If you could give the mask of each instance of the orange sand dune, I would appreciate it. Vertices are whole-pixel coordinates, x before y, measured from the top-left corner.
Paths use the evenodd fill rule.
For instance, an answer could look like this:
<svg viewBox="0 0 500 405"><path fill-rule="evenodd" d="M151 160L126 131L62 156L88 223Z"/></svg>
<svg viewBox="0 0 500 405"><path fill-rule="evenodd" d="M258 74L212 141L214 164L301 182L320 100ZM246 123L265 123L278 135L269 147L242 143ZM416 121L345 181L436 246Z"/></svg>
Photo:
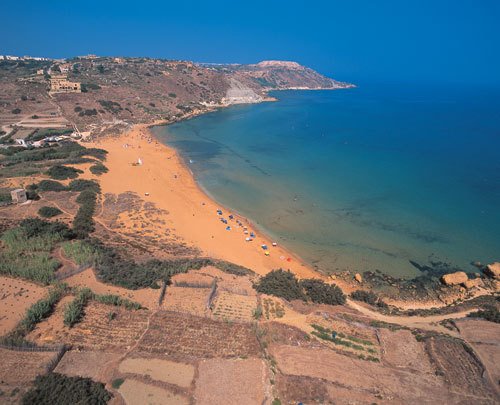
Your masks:
<svg viewBox="0 0 500 405"><path fill-rule="evenodd" d="M186 242L200 248L204 255L233 262L248 267L260 274L264 274L274 269L280 268L289 269L302 278L321 277L318 273L281 247L272 247L272 241L256 231L257 237L251 242L246 242L243 228L239 227L234 220L228 222L232 229L228 232L216 213L217 209L222 209L226 220L230 212L209 198L196 183L191 173L174 150L160 143L153 138L145 125L137 125L128 133L116 138L107 138L95 141L90 145L105 149L109 152L106 164L110 171L99 178L103 192L116 194L131 191L136 192L144 199L152 202L159 208L170 212L164 218L169 228ZM245 218L234 215L247 226L249 231L255 230ZM268 244L270 256L265 256L260 244ZM140 157L143 165L134 165Z"/></svg>

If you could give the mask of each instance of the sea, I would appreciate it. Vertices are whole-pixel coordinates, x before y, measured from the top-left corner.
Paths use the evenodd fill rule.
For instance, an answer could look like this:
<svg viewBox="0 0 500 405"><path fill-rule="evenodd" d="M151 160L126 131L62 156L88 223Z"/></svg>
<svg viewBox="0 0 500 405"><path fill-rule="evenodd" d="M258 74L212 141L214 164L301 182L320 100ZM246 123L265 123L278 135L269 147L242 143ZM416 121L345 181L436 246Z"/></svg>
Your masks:
<svg viewBox="0 0 500 405"><path fill-rule="evenodd" d="M178 151L203 189L217 201L250 219L260 232L264 232L322 272L378 270L394 277L411 278L420 276L422 266L445 266L470 272L478 271L473 264L500 261L500 91L484 87L374 83L358 83L356 88L327 91L277 91L269 94L279 101L230 107L170 125L153 128L153 132L160 140Z"/></svg>

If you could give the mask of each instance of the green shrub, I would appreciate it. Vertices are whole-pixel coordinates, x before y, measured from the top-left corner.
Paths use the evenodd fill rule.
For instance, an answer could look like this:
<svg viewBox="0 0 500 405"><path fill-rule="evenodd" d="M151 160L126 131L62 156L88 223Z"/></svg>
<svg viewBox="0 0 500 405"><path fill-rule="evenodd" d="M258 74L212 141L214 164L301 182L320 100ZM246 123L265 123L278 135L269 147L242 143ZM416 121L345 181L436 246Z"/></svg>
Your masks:
<svg viewBox="0 0 500 405"><path fill-rule="evenodd" d="M94 165L90 166L89 171L90 169L90 172L96 175L100 175L108 172L108 168L104 165L101 163L97 163Z"/></svg>
<svg viewBox="0 0 500 405"><path fill-rule="evenodd" d="M45 284L49 284L53 281L55 277L54 273L60 265L58 261L52 258L50 253L53 249L55 244L63 240L72 238L73 234L69 228L64 224L59 222L47 222L37 218L32 218L21 221L19 227L5 231L1 238L5 248L0 253L0 274L6 274L16 277L20 277Z"/></svg>
<svg viewBox="0 0 500 405"><path fill-rule="evenodd" d="M66 306L64 312L64 324L70 328L80 321L84 314L84 309L87 304L89 300L93 298L93 294L91 290L87 288L84 288L79 291L76 296L75 299Z"/></svg>
<svg viewBox="0 0 500 405"><path fill-rule="evenodd" d="M60 180L73 179L77 177L79 173L83 173L83 171L82 170L71 167L59 165L54 165L56 166L52 166L47 172L47 176L48 175L53 179Z"/></svg>
<svg viewBox="0 0 500 405"><path fill-rule="evenodd" d="M97 111L94 107L94 109L86 109L79 112L78 114L80 117L87 116L93 116L97 115Z"/></svg>
<svg viewBox="0 0 500 405"><path fill-rule="evenodd" d="M65 285L58 285L52 289L51 289L47 297L42 299L38 301L29 308L20 324L23 329L29 332L29 331L33 330L37 323L48 317L53 311L56 305L62 297L65 291Z"/></svg>
<svg viewBox="0 0 500 405"><path fill-rule="evenodd" d="M468 317L481 318L491 322L498 323L500 323L500 312L496 307L492 306L489 306L484 309L480 310L470 313L467 315Z"/></svg>
<svg viewBox="0 0 500 405"><path fill-rule="evenodd" d="M80 207L75 216L73 222L73 230L77 237L81 239L87 238L89 234L94 231L94 224L93 217L95 210L96 206L97 196L95 192L91 190L87 189L80 193L76 200L80 205Z"/></svg>
<svg viewBox="0 0 500 405"><path fill-rule="evenodd" d="M11 202L12 201L12 197L11 197L10 193L6 193L2 192L1 194L0 192L0 204L3 203L7 202Z"/></svg>
<svg viewBox="0 0 500 405"><path fill-rule="evenodd" d="M117 378L112 381L112 387L115 389L119 389L122 384L123 384L124 380L123 378Z"/></svg>
<svg viewBox="0 0 500 405"><path fill-rule="evenodd" d="M104 109L112 113L117 113L123 110L123 109L119 103L117 102L106 100L98 100L98 101Z"/></svg>
<svg viewBox="0 0 500 405"><path fill-rule="evenodd" d="M111 294L100 295L94 294L93 299L98 302L104 304L123 307L129 310L137 310L142 309L141 304L132 301L121 297L117 295Z"/></svg>
<svg viewBox="0 0 500 405"><path fill-rule="evenodd" d="M38 210L38 214L43 217L46 218L51 218L59 215L62 214L62 211L56 207L44 206Z"/></svg>
<svg viewBox="0 0 500 405"><path fill-rule="evenodd" d="M95 181L93 180L77 179L71 181L68 186L69 190L78 192L83 191L89 190L94 192L95 193L99 193L101 192L100 185Z"/></svg>
<svg viewBox="0 0 500 405"><path fill-rule="evenodd" d="M359 290L352 292L350 296L353 300L364 302L370 304L368 305L377 306L383 308L387 308L387 305L383 300L378 297L378 295L371 291Z"/></svg>
<svg viewBox="0 0 500 405"><path fill-rule="evenodd" d="M29 405L33 404L44 405L70 404L89 405L105 405L113 396L106 390L104 384L96 382L89 378L77 377L68 377L64 375L56 373L49 373L49 374L37 377L34 384L35 386L22 397L22 405Z"/></svg>
<svg viewBox="0 0 500 405"><path fill-rule="evenodd" d="M281 297L287 300L300 299L304 299L306 298L298 281L293 273L281 269L277 270L274 270L262 277L255 287L258 292Z"/></svg>
<svg viewBox="0 0 500 405"><path fill-rule="evenodd" d="M64 191L68 190L66 186L65 187L62 183L52 180L43 180L38 183L37 188L40 191L53 191L57 192Z"/></svg>
<svg viewBox="0 0 500 405"><path fill-rule="evenodd" d="M320 280L314 279L301 280L300 285L305 291L308 297L315 303L319 303L331 305L340 305L344 304L346 300L345 296L342 291L338 286L332 285L327 284Z"/></svg>
<svg viewBox="0 0 500 405"><path fill-rule="evenodd" d="M23 319L18 324L15 329L1 339L1 343L16 346L32 346L33 344L25 340L26 335L35 328L36 324L49 316L53 311L56 305L60 300L65 292L66 288L65 284L58 284L51 289L46 297L38 301L28 308Z"/></svg>
<svg viewBox="0 0 500 405"><path fill-rule="evenodd" d="M72 241L69 241L62 244L62 248L65 256L79 265L93 265L95 261L96 257L96 251L94 247L90 244L85 241L81 240L76 240Z"/></svg>

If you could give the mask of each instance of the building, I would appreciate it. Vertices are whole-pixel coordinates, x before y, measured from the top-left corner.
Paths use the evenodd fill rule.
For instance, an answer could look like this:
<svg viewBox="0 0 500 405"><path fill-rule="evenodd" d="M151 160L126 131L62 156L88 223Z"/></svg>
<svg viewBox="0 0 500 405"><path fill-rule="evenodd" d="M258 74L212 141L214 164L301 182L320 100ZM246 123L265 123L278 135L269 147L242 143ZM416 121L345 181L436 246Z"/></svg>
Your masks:
<svg viewBox="0 0 500 405"><path fill-rule="evenodd" d="M66 75L53 75L50 80L50 93L60 93L77 92L77 93L81 92L81 84L76 82L69 82Z"/></svg>
<svg viewBox="0 0 500 405"><path fill-rule="evenodd" d="M23 189L18 189L11 191L11 197L13 202L16 203L23 203L27 201L27 195L25 190Z"/></svg>

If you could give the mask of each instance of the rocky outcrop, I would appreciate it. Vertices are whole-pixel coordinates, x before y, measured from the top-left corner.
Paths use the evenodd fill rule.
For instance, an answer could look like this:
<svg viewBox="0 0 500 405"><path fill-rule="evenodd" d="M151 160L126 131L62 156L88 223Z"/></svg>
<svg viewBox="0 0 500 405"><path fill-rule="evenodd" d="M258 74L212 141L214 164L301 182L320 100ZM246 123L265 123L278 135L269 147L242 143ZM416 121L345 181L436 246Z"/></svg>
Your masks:
<svg viewBox="0 0 500 405"><path fill-rule="evenodd" d="M482 287L484 284L481 278L474 278L476 279L471 279L464 282L463 285L466 289L470 289L478 287Z"/></svg>
<svg viewBox="0 0 500 405"><path fill-rule="evenodd" d="M465 283L468 279L467 273L463 272L454 272L456 273L451 273L443 275L441 278L442 283L449 286L458 285Z"/></svg>
<svg viewBox="0 0 500 405"><path fill-rule="evenodd" d="M484 268L484 273L488 276L495 279L496 280L500 280L500 262L494 262L494 263L487 265L485 269Z"/></svg>
<svg viewBox="0 0 500 405"><path fill-rule="evenodd" d="M361 274L357 273L354 275L354 279L359 283L362 283L363 280Z"/></svg>

